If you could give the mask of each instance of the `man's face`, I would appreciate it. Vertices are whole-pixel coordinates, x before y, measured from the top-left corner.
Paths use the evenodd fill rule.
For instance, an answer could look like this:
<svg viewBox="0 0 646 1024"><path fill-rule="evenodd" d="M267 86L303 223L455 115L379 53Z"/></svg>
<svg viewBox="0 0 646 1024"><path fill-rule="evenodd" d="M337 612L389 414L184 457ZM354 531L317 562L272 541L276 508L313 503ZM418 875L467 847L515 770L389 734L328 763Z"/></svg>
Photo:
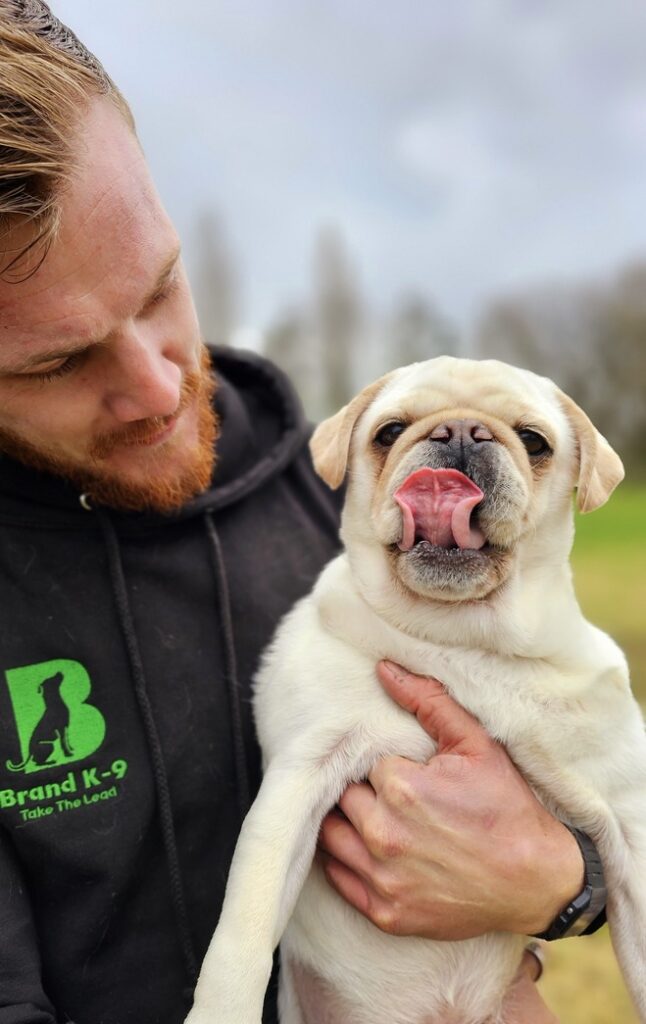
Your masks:
<svg viewBox="0 0 646 1024"><path fill-rule="evenodd" d="M179 241L154 189L139 144L118 111L104 98L95 100L81 122L76 143L79 164L63 198L60 234L35 274L16 283L0 279L0 448L28 464L63 475L96 499L116 507L172 509L209 485L216 427L210 404L213 386L188 284L179 256Z"/></svg>

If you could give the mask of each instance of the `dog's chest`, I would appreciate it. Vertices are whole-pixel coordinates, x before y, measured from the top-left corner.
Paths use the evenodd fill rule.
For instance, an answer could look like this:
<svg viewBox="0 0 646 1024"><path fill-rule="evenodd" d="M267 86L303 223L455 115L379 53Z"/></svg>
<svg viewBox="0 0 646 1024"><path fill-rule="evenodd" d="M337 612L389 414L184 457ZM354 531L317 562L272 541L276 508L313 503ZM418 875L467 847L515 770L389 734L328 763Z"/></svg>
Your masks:
<svg viewBox="0 0 646 1024"><path fill-rule="evenodd" d="M501 996L509 984L521 957L523 937L499 933L460 942L435 942L426 939L386 935L346 904L329 886L320 867L313 864L281 943L281 962L288 967L281 974L282 995L298 1007L304 1024L480 1024L499 1009Z"/></svg>
<svg viewBox="0 0 646 1024"><path fill-rule="evenodd" d="M319 974L295 960L291 960L283 966L289 976L295 1002L301 1014L302 1024L360 1024L364 1024L364 1017L356 1017L362 1011L351 1005L338 990L331 985ZM445 1008L431 1015L425 1012L413 1024L463 1024L463 1019L450 1008ZM379 1010L373 1006L369 1013L369 1017L372 1022Z"/></svg>
<svg viewBox="0 0 646 1024"><path fill-rule="evenodd" d="M293 989L294 1000L300 1011L304 1024L347 1024L351 1011L347 1003L337 991L316 972L294 959L290 959L283 967L288 972Z"/></svg>

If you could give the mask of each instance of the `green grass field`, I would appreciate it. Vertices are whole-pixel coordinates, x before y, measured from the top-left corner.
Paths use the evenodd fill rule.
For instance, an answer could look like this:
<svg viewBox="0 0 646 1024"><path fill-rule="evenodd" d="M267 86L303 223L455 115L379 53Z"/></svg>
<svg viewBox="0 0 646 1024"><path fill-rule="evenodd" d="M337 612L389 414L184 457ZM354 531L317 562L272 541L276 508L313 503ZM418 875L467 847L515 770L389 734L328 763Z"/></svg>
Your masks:
<svg viewBox="0 0 646 1024"><path fill-rule="evenodd" d="M573 558L576 589L584 612L590 620L611 634L625 651L630 665L634 692L646 709L646 631L644 627L646 600L646 487L622 485L605 507L590 515L577 517L577 535ZM550 947L548 965L541 987L544 996L563 1024L638 1024L637 1016L631 1006L612 953L607 927L594 936L553 943Z"/></svg>

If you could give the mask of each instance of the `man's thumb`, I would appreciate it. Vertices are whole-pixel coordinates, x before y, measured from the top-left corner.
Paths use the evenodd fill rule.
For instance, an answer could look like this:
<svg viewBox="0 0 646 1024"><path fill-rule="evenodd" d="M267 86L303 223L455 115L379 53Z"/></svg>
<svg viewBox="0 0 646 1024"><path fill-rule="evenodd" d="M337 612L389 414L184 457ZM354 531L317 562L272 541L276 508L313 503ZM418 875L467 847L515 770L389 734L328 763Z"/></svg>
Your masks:
<svg viewBox="0 0 646 1024"><path fill-rule="evenodd" d="M437 753L451 753L470 755L482 753L492 742L477 720L451 698L439 681L434 678L414 675L395 663L388 661L380 661L377 667L377 674L384 688L394 701L416 716L421 726L438 744Z"/></svg>

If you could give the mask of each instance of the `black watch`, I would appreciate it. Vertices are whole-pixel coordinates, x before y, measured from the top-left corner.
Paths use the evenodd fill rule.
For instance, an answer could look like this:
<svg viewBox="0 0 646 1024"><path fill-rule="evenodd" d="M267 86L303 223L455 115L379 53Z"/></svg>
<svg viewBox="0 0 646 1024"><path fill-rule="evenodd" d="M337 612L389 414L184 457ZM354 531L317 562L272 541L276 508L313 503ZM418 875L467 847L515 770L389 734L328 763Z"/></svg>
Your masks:
<svg viewBox="0 0 646 1024"><path fill-rule="evenodd" d="M534 937L549 941L562 938L581 935L601 913L605 907L607 896L603 867L599 855L593 842L585 833L566 825L577 841L583 857L585 868L584 887L581 893L559 913L546 931Z"/></svg>

